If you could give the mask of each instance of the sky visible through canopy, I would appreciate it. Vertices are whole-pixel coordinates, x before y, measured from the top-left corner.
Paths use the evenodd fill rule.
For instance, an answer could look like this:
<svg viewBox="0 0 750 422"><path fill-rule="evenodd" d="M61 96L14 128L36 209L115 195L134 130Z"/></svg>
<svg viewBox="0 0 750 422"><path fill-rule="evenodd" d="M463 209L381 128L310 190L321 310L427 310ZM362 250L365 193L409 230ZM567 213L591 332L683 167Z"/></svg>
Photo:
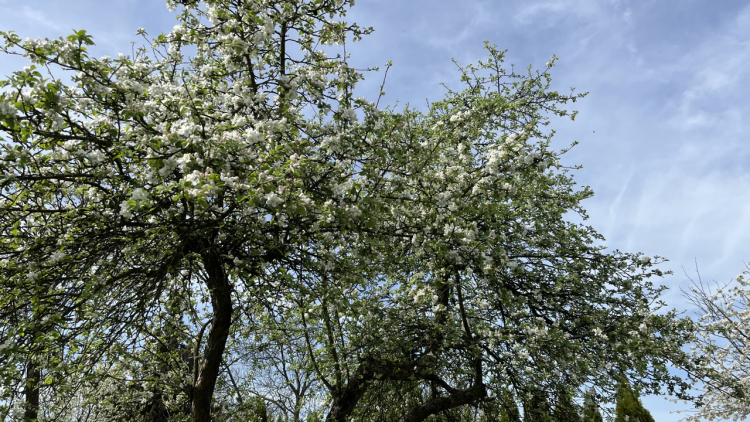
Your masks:
<svg viewBox="0 0 750 422"><path fill-rule="evenodd" d="M557 131L555 147L559 149L576 139L581 143L562 159L564 165L584 165L574 176L579 184L591 186L596 195L584 203L592 226L606 237L608 248L663 256L671 260L661 268L675 271L661 281L670 288L664 297L671 308L688 309L678 288L690 286L685 272L694 277L696 260L704 281L726 282L739 273L750 258L750 66L750 1L733 0L688 0L677 2L611 0L524 1L468 0L359 0L346 19L375 29L375 33L347 48L357 68L381 66L392 59L382 104L406 104L424 111L426 101L439 100L446 93L440 81L455 89L461 88L452 58L464 65L485 58L484 39L508 51L506 63L522 71L530 64L541 68L555 53L560 59L552 72L554 87L564 93L571 87L591 94L574 106L581 111L575 122L553 119L550 127ZM74 29L84 29L94 36L93 56L130 54L132 41L143 42L134 32L141 26L154 36L173 27L175 17L161 0L0 0L0 30L14 30L23 38L66 36ZM658 422L675 422L685 416L669 412L690 410L690 405L672 404L659 397L644 397L644 403ZM366 98L375 100L383 73L368 73L361 87ZM5 55L0 62L0 74L4 78L28 63Z"/></svg>

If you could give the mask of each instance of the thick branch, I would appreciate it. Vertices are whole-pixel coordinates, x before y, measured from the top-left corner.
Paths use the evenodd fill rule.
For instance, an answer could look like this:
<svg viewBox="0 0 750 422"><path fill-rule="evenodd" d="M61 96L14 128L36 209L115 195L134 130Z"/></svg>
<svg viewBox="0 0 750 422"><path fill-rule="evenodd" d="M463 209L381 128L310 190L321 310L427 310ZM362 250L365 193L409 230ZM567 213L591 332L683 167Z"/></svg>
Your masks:
<svg viewBox="0 0 750 422"><path fill-rule="evenodd" d="M24 416L24 422L37 421L40 402L39 386L41 375L41 370L40 366L36 361L34 356L31 356L28 361L26 375L25 395Z"/></svg>
<svg viewBox="0 0 750 422"><path fill-rule="evenodd" d="M423 404L413 409L398 421L400 422L419 422L423 421L428 417L450 409L469 404L473 404L482 399L487 397L487 393L483 384L476 384L470 388L461 390L456 390L448 396L442 396L434 397L428 400Z"/></svg>
<svg viewBox="0 0 750 422"><path fill-rule="evenodd" d="M191 413L191 422L211 422L211 403L217 379L220 371L222 359L230 329L233 311L231 297L231 289L228 277L221 262L219 252L211 248L205 251L201 251L204 266L208 274L207 285L210 294L213 316L209 332L204 356L199 375L194 391Z"/></svg>

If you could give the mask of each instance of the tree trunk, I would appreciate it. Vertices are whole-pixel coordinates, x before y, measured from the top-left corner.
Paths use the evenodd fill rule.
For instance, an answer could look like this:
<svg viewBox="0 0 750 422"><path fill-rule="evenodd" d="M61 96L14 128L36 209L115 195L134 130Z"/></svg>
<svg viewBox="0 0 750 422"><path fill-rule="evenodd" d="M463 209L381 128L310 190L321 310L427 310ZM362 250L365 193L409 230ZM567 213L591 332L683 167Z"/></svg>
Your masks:
<svg viewBox="0 0 750 422"><path fill-rule="evenodd" d="M40 402L40 397L39 386L41 375L41 366L35 361L35 357L31 356L27 364L26 374L25 393L24 422L37 421Z"/></svg>
<svg viewBox="0 0 750 422"><path fill-rule="evenodd" d="M219 252L210 248L208 251L202 251L203 263L208 275L207 286L210 293L213 315L202 362L198 378L194 390L191 411L191 422L211 422L211 403L217 379L220 371L222 359L230 329L233 310L232 304L230 283L220 259Z"/></svg>
<svg viewBox="0 0 750 422"><path fill-rule="evenodd" d="M425 420L430 416L454 408L469 404L473 404L482 399L487 397L486 387L481 383L466 389L453 391L450 395L431 398L421 405L414 408L401 418L398 422L421 422Z"/></svg>
<svg viewBox="0 0 750 422"><path fill-rule="evenodd" d="M334 394L333 401L331 408L324 422L346 422L355 409L358 402L364 395L373 377L373 373L370 369L369 363L362 363L346 386L339 390Z"/></svg>

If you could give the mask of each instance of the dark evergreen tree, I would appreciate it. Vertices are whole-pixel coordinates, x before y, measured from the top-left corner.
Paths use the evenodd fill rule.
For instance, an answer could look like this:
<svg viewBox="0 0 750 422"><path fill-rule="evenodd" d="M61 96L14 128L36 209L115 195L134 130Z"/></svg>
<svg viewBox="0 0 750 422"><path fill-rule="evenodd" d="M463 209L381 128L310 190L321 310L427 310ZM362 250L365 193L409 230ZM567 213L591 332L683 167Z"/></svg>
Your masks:
<svg viewBox="0 0 750 422"><path fill-rule="evenodd" d="M498 420L501 422L521 422L521 417L518 405L517 404L512 395L508 393L502 397L502 401L500 405L499 415ZM487 422L490 422L491 420L487 418Z"/></svg>
<svg viewBox="0 0 750 422"><path fill-rule="evenodd" d="M560 391L557 398L557 402L553 411L552 417L555 422L581 422L581 417L579 413L579 406L574 403L572 395L570 391Z"/></svg>
<svg viewBox="0 0 750 422"><path fill-rule="evenodd" d="M649 411L643 407L638 395L631 387L627 380L621 380L618 386L615 422L655 422Z"/></svg>
<svg viewBox="0 0 750 422"><path fill-rule="evenodd" d="M531 397L524 400L524 422L551 422L551 407L548 400L546 392L542 390L535 390L531 392Z"/></svg>
<svg viewBox="0 0 750 422"><path fill-rule="evenodd" d="M590 390L585 393L584 400L582 420L584 422L603 422L603 418L598 405L596 401L595 396L593 390Z"/></svg>

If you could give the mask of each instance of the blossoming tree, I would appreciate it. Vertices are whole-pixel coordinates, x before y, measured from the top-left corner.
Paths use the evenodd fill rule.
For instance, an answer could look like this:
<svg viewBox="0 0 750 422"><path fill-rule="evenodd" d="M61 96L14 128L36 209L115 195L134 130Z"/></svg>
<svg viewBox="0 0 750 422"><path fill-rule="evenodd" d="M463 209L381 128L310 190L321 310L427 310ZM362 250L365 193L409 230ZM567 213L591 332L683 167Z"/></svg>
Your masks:
<svg viewBox="0 0 750 422"><path fill-rule="evenodd" d="M232 283L242 274L260 274L276 261L291 264L330 236L341 234L355 217L367 221L365 202L378 202L377 196L361 198L351 176L361 173L383 174L372 156L383 150L383 138L372 135L378 121L375 105L352 98L351 89L358 77L342 58L330 58L314 47L320 42L328 44L368 32L324 19L345 9L341 2L219 2L186 10L172 32L155 39L156 56L148 56L143 48L133 57L90 59L86 47L94 42L83 30L63 40L21 40L11 33L4 34L6 53L27 55L34 64L3 82L2 110L5 153L3 157L3 273L7 288L3 306L16 319L5 332L4 376L13 377L17 357L45 353L55 344L68 344L50 337L85 338L87 344L130 337L169 304L205 298L211 311L201 365L191 390L192 420L209 420L210 404L235 309L245 291ZM91 354L79 349L68 352L83 366L93 366L87 359L121 352L117 341L112 348ZM51 72L46 79L38 69L48 67L74 72L72 87ZM32 306L38 313L19 312L33 297L40 301ZM319 114L308 119L302 108L312 104ZM181 51L187 44L196 47L196 54L187 58ZM286 52L288 44L302 48L298 57ZM25 332L46 332L46 338L24 336ZM357 123L357 112L364 114L365 124Z"/></svg>
<svg viewBox="0 0 750 422"><path fill-rule="evenodd" d="M748 344L748 317L750 313L750 288L749 271L745 269L730 283L719 285L713 289L698 279L684 295L702 312L697 323L698 328L696 338L691 349L693 360L706 363L689 372L702 394L697 411L685 419L689 420L742 419L750 414L750 398L747 393L750 382L750 371L747 361L750 351Z"/></svg>
<svg viewBox="0 0 750 422"><path fill-rule="evenodd" d="M565 220L566 212L585 214L579 203L592 193L577 189L550 146L549 115L576 116L560 107L583 96L549 90L551 61L543 71L519 74L502 69L503 52L488 45L489 60L461 69L467 88L431 105L427 112L385 110L355 94L355 84L364 76L348 65L345 54L329 55L318 47L357 40L371 31L339 20L352 2L340 0L210 0L184 3L177 26L131 56L93 58L87 53L94 40L82 30L66 38L21 41L13 32L2 33L5 53L27 56L33 64L1 82L0 283L0 375L8 408L25 400L27 417L125 419L165 413L197 422L235 417L258 401L243 397L251 390L263 394L240 364L276 347L304 378L321 389L328 421L365 420L376 412L381 419L416 421L463 406L488 404L509 394L524 400L539 392L572 391L591 384L612 395L609 379L624 372L652 391L681 384L667 372L666 362L680 360L688 326L670 313L653 315L661 289L652 285L656 262L639 254L607 253L594 243L602 238L590 227ZM297 389L291 412L303 407L304 390Z"/></svg>
<svg viewBox="0 0 750 422"><path fill-rule="evenodd" d="M330 420L343 421L352 416L364 420L380 412L379 419L423 420L426 416L464 405L490 402L509 393L526 401L536 393L551 397L550 406L555 407L558 393L593 383L613 395L609 380L621 371L652 382L651 387L676 381L669 376L663 359L680 359L681 353L674 347L684 341L685 324L674 322L674 314L652 315L651 302L659 292L647 279L657 273L650 258L635 254L605 253L593 242L599 237L590 227L568 223L562 215L571 211L583 213L578 203L591 194L586 190L576 192L568 174L552 170L558 154L548 149L549 135L542 132L545 110L552 110L566 98L548 90L547 74L503 74L502 53L489 46L490 60L462 69L467 90L450 93L446 100L432 104L429 113L404 112L401 137L417 139L425 152L419 166L423 171L402 175L408 189L391 208L391 217L408 235L379 247L373 239L370 248L387 256L374 282L348 283L360 288L347 291L328 288L349 269L326 271L307 290L291 294L315 364L313 368L331 395Z"/></svg>

